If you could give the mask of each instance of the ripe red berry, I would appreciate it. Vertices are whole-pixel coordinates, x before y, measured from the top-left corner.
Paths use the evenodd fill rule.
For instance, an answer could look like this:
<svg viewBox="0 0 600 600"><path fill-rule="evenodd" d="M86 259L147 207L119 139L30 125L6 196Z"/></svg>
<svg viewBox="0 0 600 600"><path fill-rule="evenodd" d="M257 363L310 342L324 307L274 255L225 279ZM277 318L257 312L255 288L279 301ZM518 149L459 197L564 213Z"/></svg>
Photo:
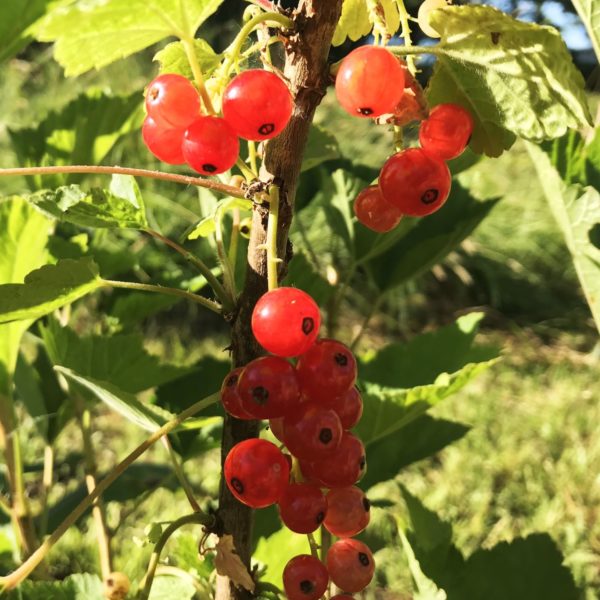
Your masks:
<svg viewBox="0 0 600 600"><path fill-rule="evenodd" d="M389 158L384 165L379 176L379 184L383 197L403 213L412 216L423 216L433 213L441 207L448 197L451 185L451 176L447 166L443 161L429 156L421 148L412 148L401 151Z"/></svg>
<svg viewBox="0 0 600 600"><path fill-rule="evenodd" d="M308 481L318 482L323 486L331 489L352 486L362 477L366 468L366 459L364 446L359 438L348 432L344 432L339 445L331 454L327 456L327 460L308 461L300 460L300 466L303 474Z"/></svg>
<svg viewBox="0 0 600 600"><path fill-rule="evenodd" d="M297 356L307 351L314 342L318 334L321 320L319 307L309 295L300 289L289 287L283 287L267 292L260 298L255 307L252 316L252 330L257 340L267 351L279 356L290 357Z"/></svg>
<svg viewBox="0 0 600 600"><path fill-rule="evenodd" d="M461 106L454 104L441 104L434 107L427 118L420 123L419 138L423 151L436 158L444 160L449 160L457 157L463 152L467 145L473 130L473 120L471 114Z"/></svg>
<svg viewBox="0 0 600 600"><path fill-rule="evenodd" d="M283 417L269 419L269 427L274 437L282 443L284 442Z"/></svg>
<svg viewBox="0 0 600 600"><path fill-rule="evenodd" d="M243 409L258 419L267 419L285 416L293 411L300 400L300 391L296 373L293 366L284 359L276 356L265 356L254 360L245 367L238 381L238 391Z"/></svg>
<svg viewBox="0 0 600 600"><path fill-rule="evenodd" d="M283 583L285 592L289 600L317 600L323 596L326 590L329 581L329 577L326 566L319 559L309 555L300 555L291 559L287 564L283 572Z"/></svg>
<svg viewBox="0 0 600 600"><path fill-rule="evenodd" d="M343 429L339 417L333 410L310 404L305 410L289 417L284 418L284 442L288 450L296 457L308 460L315 460L328 457L338 447L342 437Z"/></svg>
<svg viewBox="0 0 600 600"><path fill-rule="evenodd" d="M387 49L376 46L363 46L354 50L344 58L336 76L335 89L338 100L343 108L352 115L362 117L375 117L388 113L393 113L403 94L405 81L404 72L401 62Z"/></svg>
<svg viewBox="0 0 600 600"><path fill-rule="evenodd" d="M350 349L341 342L331 339L321 339L314 343L308 351L299 357L296 368L302 391L311 402L322 404L331 405L337 396L342 395L353 386L357 375L357 368L356 361Z"/></svg>
<svg viewBox="0 0 600 600"><path fill-rule="evenodd" d="M185 131L182 129L176 129L160 127L153 119L148 116L144 121L142 128L142 136L145 144L149 151L160 160L169 164L185 164L185 159L183 155L182 144Z"/></svg>
<svg viewBox="0 0 600 600"><path fill-rule="evenodd" d="M339 416L342 426L345 430L352 429L360 420L363 410L363 402L360 393L356 387L353 387L344 394L335 399L331 407Z"/></svg>
<svg viewBox="0 0 600 600"><path fill-rule="evenodd" d="M354 212L359 222L368 228L379 233L384 233L389 231L396 227L402 218L402 213L393 205L384 199L378 186L369 186L359 193L354 203Z"/></svg>
<svg viewBox="0 0 600 600"><path fill-rule="evenodd" d="M220 393L221 395L221 401L226 411L231 415L239 419L248 420L254 419L254 417L243 408L241 404L241 399L238 392L237 386L240 375L243 369L241 368L236 368L229 373L225 378L222 384Z"/></svg>
<svg viewBox="0 0 600 600"><path fill-rule="evenodd" d="M327 554L327 569L332 581L342 590L353 593L362 591L370 582L374 573L375 563L370 549L363 543L354 539L343 539L334 543L330 548Z"/></svg>
<svg viewBox="0 0 600 600"><path fill-rule="evenodd" d="M327 502L328 510L324 522L325 527L335 536L342 538L355 536L366 528L370 519L370 503L363 491L355 486L335 489L330 490L327 495Z"/></svg>
<svg viewBox="0 0 600 600"><path fill-rule="evenodd" d="M306 534L314 532L321 524L325 518L327 510L327 502L325 497L318 486L313 485L306 483L294 483L287 487L279 501L279 510L280 516L283 522L291 531L302 534Z"/></svg>
<svg viewBox="0 0 600 600"><path fill-rule="evenodd" d="M181 75L173 74L163 74L154 79L147 88L145 104L148 115L159 125L172 128L184 129L197 119L200 113L200 99L197 91L189 80Z"/></svg>
<svg viewBox="0 0 600 600"><path fill-rule="evenodd" d="M203 116L194 121L185 132L182 148L186 162L194 169L203 175L215 175L228 170L236 163L239 153L239 140L231 128L222 118L210 116Z"/></svg>
<svg viewBox="0 0 600 600"><path fill-rule="evenodd" d="M228 487L233 495L241 502L254 508L262 508L273 504L278 501L288 485L290 468L288 462L282 452L273 444L265 440L253 438L236 444L227 455L224 465L224 476Z"/></svg>
<svg viewBox="0 0 600 600"><path fill-rule="evenodd" d="M293 108L293 100L290 92L284 81L274 73L259 69L252 69L243 72L235 77L228 85L223 95L222 104L223 116L238 136L248 140L260 141L272 138L279 134L286 126L291 116Z"/></svg>

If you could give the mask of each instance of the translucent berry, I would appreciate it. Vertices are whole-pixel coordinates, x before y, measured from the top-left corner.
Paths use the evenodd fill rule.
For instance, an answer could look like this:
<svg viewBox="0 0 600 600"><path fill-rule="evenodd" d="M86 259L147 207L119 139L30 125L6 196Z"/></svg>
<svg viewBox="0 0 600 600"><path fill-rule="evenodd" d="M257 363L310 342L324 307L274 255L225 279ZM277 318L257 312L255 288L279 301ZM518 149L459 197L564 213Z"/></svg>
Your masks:
<svg viewBox="0 0 600 600"><path fill-rule="evenodd" d="M432 38L439 38L440 34L431 26L429 19L432 12L438 9L448 6L451 2L444 0L426 0L420 5L417 17L419 26L426 35Z"/></svg>
<svg viewBox="0 0 600 600"><path fill-rule="evenodd" d="M186 162L195 170L204 175L215 175L228 170L236 163L239 153L239 140L231 128L222 118L210 116L203 116L194 121L185 132L182 148Z"/></svg>
<svg viewBox="0 0 600 600"><path fill-rule="evenodd" d="M300 399L299 385L294 367L284 359L276 356L265 356L254 360L245 366L238 383L238 391L243 409L258 419L269 419L284 416L291 413Z"/></svg>
<svg viewBox="0 0 600 600"><path fill-rule="evenodd" d="M350 349L341 342L331 339L321 339L314 343L306 353L300 356L296 367L302 391L312 402L329 405L333 403L336 397L342 395L354 385L357 374L357 368L356 361Z"/></svg>
<svg viewBox="0 0 600 600"><path fill-rule="evenodd" d="M297 356L307 351L314 342L318 334L321 320L319 307L309 295L300 289L289 287L280 287L264 294L257 303L252 314L252 330L257 340L267 351L279 356L290 357Z"/></svg>
<svg viewBox="0 0 600 600"><path fill-rule="evenodd" d="M440 208L448 197L451 185L451 176L447 166L443 161L429 156L421 148L412 148L401 151L389 158L384 165L379 176L379 186L384 198L404 214L415 216L423 216L431 214Z"/></svg>
<svg viewBox="0 0 600 600"><path fill-rule="evenodd" d="M336 586L347 592L355 593L363 590L370 582L374 573L375 563L370 549L363 543L354 539L343 539L334 543L328 551L326 561L329 575Z"/></svg>
<svg viewBox="0 0 600 600"><path fill-rule="evenodd" d="M236 444L227 455L224 465L224 476L228 487L233 495L241 502L254 508L261 508L274 504L280 499L289 482L289 464L282 452L273 444L265 440L253 438Z"/></svg>
<svg viewBox="0 0 600 600"><path fill-rule="evenodd" d="M283 437L284 433L283 426L283 417L278 417L280 418L275 418L269 419L269 427L274 437L278 440L283 443L284 439Z"/></svg>
<svg viewBox="0 0 600 600"><path fill-rule="evenodd" d="M430 112L429 117L421 122L419 133L419 138L423 151L433 157L444 160L449 160L457 157L465 150L473 130L473 120L471 114L461 106L454 104L441 104L434 107Z"/></svg>
<svg viewBox="0 0 600 600"><path fill-rule="evenodd" d="M326 566L319 559L309 555L300 555L291 559L287 564L283 572L283 583L285 592L289 600L317 600L323 596L326 590L329 581L329 577Z"/></svg>
<svg viewBox="0 0 600 600"><path fill-rule="evenodd" d="M183 155L182 144L185 131L182 129L176 129L160 127L153 119L148 116L144 121L142 128L142 136L145 144L149 151L160 160L169 164L185 164L185 159Z"/></svg>
<svg viewBox="0 0 600 600"><path fill-rule="evenodd" d="M284 418L284 442L288 450L296 457L308 460L315 460L328 457L338 447L342 437L343 429L339 417L333 410L315 405L309 405L305 410L293 416Z"/></svg>
<svg viewBox="0 0 600 600"><path fill-rule="evenodd" d="M222 103L223 116L238 136L248 140L260 141L275 137L285 128L291 116L293 108L293 100L290 92L284 81L274 73L259 69L252 69L243 72L235 77L229 84L224 93Z"/></svg>
<svg viewBox="0 0 600 600"><path fill-rule="evenodd" d="M325 460L308 461L300 460L300 467L303 473L309 481L318 482L325 487L332 489L351 486L360 480L366 469L366 460L365 449L360 439L348 432L344 432L339 445Z"/></svg>
<svg viewBox="0 0 600 600"><path fill-rule="evenodd" d="M356 387L352 387L349 391L335 399L331 407L339 416L342 426L345 430L352 429L360 420L363 410L363 402L359 391Z"/></svg>
<svg viewBox="0 0 600 600"><path fill-rule="evenodd" d="M393 113L404 92L404 73L401 62L387 49L376 46L361 46L347 55L343 60L336 76L335 89L338 100L343 108L352 115L362 117L375 117L388 113Z"/></svg>
<svg viewBox="0 0 600 600"><path fill-rule="evenodd" d="M147 114L159 125L174 128L185 129L200 116L200 99L197 91L189 80L181 75L173 74L163 74L154 79L147 88L145 102Z"/></svg>
<svg viewBox="0 0 600 600"><path fill-rule="evenodd" d="M402 217L402 213L393 205L384 199L378 186L369 186L360 192L354 202L354 212L359 222L368 228L379 233L388 232L397 226Z"/></svg>
<svg viewBox="0 0 600 600"><path fill-rule="evenodd" d="M370 503L363 491L355 486L335 489L330 490L327 495L327 503L328 509L324 524L328 531L339 538L351 537L355 536L366 528L370 519Z"/></svg>
<svg viewBox="0 0 600 600"><path fill-rule="evenodd" d="M221 395L221 401L226 411L231 415L239 419L248 420L255 419L252 415L243 409L237 386L240 374L244 370L241 368L236 368L229 373L225 378L222 384L220 393Z"/></svg>
<svg viewBox="0 0 600 600"><path fill-rule="evenodd" d="M307 534L316 531L325 518L327 510L327 502L325 497L320 488L317 486L306 483L294 483L287 487L279 501L279 511L281 519L287 528L294 532L302 534Z"/></svg>

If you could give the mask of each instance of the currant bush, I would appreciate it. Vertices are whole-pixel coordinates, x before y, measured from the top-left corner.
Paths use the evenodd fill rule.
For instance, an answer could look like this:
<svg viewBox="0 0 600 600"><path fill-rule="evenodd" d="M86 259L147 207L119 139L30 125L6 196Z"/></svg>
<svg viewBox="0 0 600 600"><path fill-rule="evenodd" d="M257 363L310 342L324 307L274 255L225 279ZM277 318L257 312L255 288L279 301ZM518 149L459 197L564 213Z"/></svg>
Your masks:
<svg viewBox="0 0 600 600"><path fill-rule="evenodd" d="M329 490L326 498L327 504L327 513L324 522L326 529L334 535L341 538L353 537L365 529L369 523L370 517L370 504L368 499L362 490L355 486Z"/></svg>
<svg viewBox="0 0 600 600"><path fill-rule="evenodd" d="M374 573L375 563L370 549L363 543L354 539L343 539L334 543L328 551L326 560L327 570L332 581L341 589L347 592L354 593L362 591L370 582Z"/></svg>
<svg viewBox="0 0 600 600"><path fill-rule="evenodd" d="M326 590L329 580L329 575L327 569L323 563L316 558L309 555L300 555L291 559L287 564L283 572L283 583L288 600L317 600L322 597Z"/></svg>
<svg viewBox="0 0 600 600"><path fill-rule="evenodd" d="M246 420L254 419L254 417L243 408L241 398L239 394L237 385L243 368L236 368L229 373L225 378L222 385L220 393L221 401L225 410L231 415L239 419Z"/></svg>
<svg viewBox="0 0 600 600"><path fill-rule="evenodd" d="M384 233L389 231L396 227L402 218L402 213L392 204L384 198L378 186L369 186L359 193L354 203L354 212L359 222L368 228L379 233Z"/></svg>
<svg viewBox="0 0 600 600"><path fill-rule="evenodd" d="M343 429L348 430L353 428L359 422L363 412L363 403L361 395L359 391L356 387L352 387L343 395L336 397L331 407L337 414L340 419Z"/></svg>
<svg viewBox="0 0 600 600"><path fill-rule="evenodd" d="M200 100L198 92L190 81L181 75L173 74L163 74L154 79L147 87L145 104L147 113L159 126L167 128L185 129L195 121L200 115Z"/></svg>
<svg viewBox="0 0 600 600"><path fill-rule="evenodd" d="M466 148L473 130L473 120L471 114L461 106L454 104L439 104L432 109L427 119L423 120L420 126L419 135L420 144L424 152L433 157L444 160L448 160L458 157Z"/></svg>
<svg viewBox="0 0 600 600"><path fill-rule="evenodd" d="M288 529L297 533L306 534L316 531L326 517L327 511L327 502L326 498L318 486L306 483L295 483L288 486L279 501L279 513L282 520Z"/></svg>
<svg viewBox="0 0 600 600"><path fill-rule="evenodd" d="M142 128L142 137L146 146L150 152L160 160L169 164L184 164L185 160L182 149L182 145L185 129L179 129L167 128L159 126L151 117L147 116L144 121Z"/></svg>

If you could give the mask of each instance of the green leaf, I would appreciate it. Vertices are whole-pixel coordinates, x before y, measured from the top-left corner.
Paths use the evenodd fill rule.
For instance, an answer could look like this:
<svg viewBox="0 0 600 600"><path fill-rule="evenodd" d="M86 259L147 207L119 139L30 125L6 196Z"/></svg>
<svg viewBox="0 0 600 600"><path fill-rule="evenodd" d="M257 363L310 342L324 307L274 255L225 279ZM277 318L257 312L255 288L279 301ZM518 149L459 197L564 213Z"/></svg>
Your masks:
<svg viewBox="0 0 600 600"><path fill-rule="evenodd" d="M316 271L306 257L303 252L296 252L289 264L286 277L284 281L284 285L291 285L299 288L308 293L315 301L320 306L325 306L334 291L334 287L323 277Z"/></svg>
<svg viewBox="0 0 600 600"><path fill-rule="evenodd" d="M573 5L586 28L592 43L597 58L600 62L600 0L572 0Z"/></svg>
<svg viewBox="0 0 600 600"><path fill-rule="evenodd" d="M244 211L248 211L252 210L252 203L250 200L235 198L228 198L217 203L212 215L206 216L198 222L187 236L187 239L194 240L203 237L207 237L213 234L216 230L216 221L223 218L224 214L237 208Z"/></svg>
<svg viewBox="0 0 600 600"><path fill-rule="evenodd" d="M98 69L150 46L167 37L175 36L192 39L200 25L219 7L223 0L129 0L126 4L120 0L106 0L71 6L55 12L47 19L37 35L40 41L55 42L55 58L64 67L66 76L77 76L93 68Z"/></svg>
<svg viewBox="0 0 600 600"><path fill-rule="evenodd" d="M143 202L136 182L132 177L114 176L109 190L95 188L85 191L76 185L60 187L54 190L41 191L31 195L28 200L46 214L59 220L71 223L81 227L102 228L121 228L144 229L147 225Z"/></svg>
<svg viewBox="0 0 600 600"><path fill-rule="evenodd" d="M0 200L0 268L0 284L12 284L21 282L28 272L46 263L48 258L46 247L53 224L21 198L15 197L8 200ZM0 396L9 396L11 378L16 366L19 347L22 335L30 326L31 320L0 325ZM22 248L28 248L25 253ZM0 285L0 290L5 286Z"/></svg>
<svg viewBox="0 0 600 600"><path fill-rule="evenodd" d="M173 600L174 597L180 600L190 600L196 596L196 589L193 582L188 578L184 578L173 576L168 576L157 576L154 581L152 587L148 600Z"/></svg>
<svg viewBox="0 0 600 600"><path fill-rule="evenodd" d="M73 574L61 581L48 582L40 581L31 581L27 580L22 583L17 590L12 591L8 596L6 600L103 600L104 598L102 582L98 576L87 573Z"/></svg>
<svg viewBox="0 0 600 600"><path fill-rule="evenodd" d="M343 0L342 13L337 25L332 42L334 46L340 45L348 38L354 41L369 34L373 28L380 34L392 36L397 32L400 25L400 19L397 2L393 0L380 0L375 4L366 0ZM379 9L383 9L383 14L374 12L373 4Z"/></svg>
<svg viewBox="0 0 600 600"><path fill-rule="evenodd" d="M582 187L578 185L567 186L551 163L550 158L539 148L530 143L526 145L532 159L545 195L554 216L562 232L572 257L576 271L597 327L600 332L600 244L598 240L598 223L600 223L600 192L592 187Z"/></svg>
<svg viewBox="0 0 600 600"><path fill-rule="evenodd" d="M103 281L99 278L96 264L89 257L78 260L65 259L60 261L55 265L46 265L28 274L22 284L10 284L0 285L0 323L29 319L36 319L49 313L84 296L101 287Z"/></svg>
<svg viewBox="0 0 600 600"><path fill-rule="evenodd" d="M308 139L301 166L301 171L307 171L327 161L337 159L341 157L341 153L335 136L330 132L324 128L314 124L310 129Z"/></svg>
<svg viewBox="0 0 600 600"><path fill-rule="evenodd" d="M166 46L155 55L153 60L159 62L159 73L173 73L181 75L191 80L194 79L190 64L185 51L185 45L181 42L172 42ZM219 65L222 58L222 54L217 54L205 40L199 39L194 39L194 46L195 54L204 77L208 78Z"/></svg>
<svg viewBox="0 0 600 600"><path fill-rule="evenodd" d="M427 89L428 101L433 105L445 102L456 102L469 110L474 117L475 127L470 145L474 151L496 157L514 142L515 136L534 141L560 137L570 128L577 128L592 123L584 87L583 77L573 64L571 56L559 32L553 28L519 21L490 6L454 6L432 11L431 24L441 35L441 43L436 47L437 65Z"/></svg>

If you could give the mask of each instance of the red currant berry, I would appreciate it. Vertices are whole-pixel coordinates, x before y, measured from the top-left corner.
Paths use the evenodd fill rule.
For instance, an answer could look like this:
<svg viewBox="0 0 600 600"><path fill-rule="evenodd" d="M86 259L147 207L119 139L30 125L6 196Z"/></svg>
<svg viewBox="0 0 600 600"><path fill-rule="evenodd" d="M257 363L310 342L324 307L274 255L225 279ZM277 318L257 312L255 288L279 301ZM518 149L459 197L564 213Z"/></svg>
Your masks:
<svg viewBox="0 0 600 600"><path fill-rule="evenodd" d="M337 396L342 395L352 387L356 379L357 373L356 361L350 349L341 342L331 339L321 339L314 343L309 350L299 357L296 367L299 381L303 392L312 402L322 404L331 405Z"/></svg>
<svg viewBox="0 0 600 600"><path fill-rule="evenodd" d="M284 421L283 417L278 417L280 418L275 418L269 419L269 427L274 437L282 443L284 443L284 436L283 421Z"/></svg>
<svg viewBox="0 0 600 600"><path fill-rule="evenodd" d="M316 531L325 518L327 510L327 502L325 497L318 486L313 485L306 483L296 483L288 486L279 501L279 511L281 519L288 529L294 532L302 534L307 534Z"/></svg>
<svg viewBox="0 0 600 600"><path fill-rule="evenodd" d="M433 157L444 160L448 160L458 157L466 148L473 130L473 120L471 114L461 106L454 104L441 104L436 106L431 110L428 118L422 121L419 132L419 138L423 151Z"/></svg>
<svg viewBox="0 0 600 600"><path fill-rule="evenodd" d="M304 476L306 470L307 479L319 481L324 487L331 488L347 487L355 484L364 474L366 467L365 449L360 439L348 432L344 432L339 445L332 453L327 456L327 460L312 461L307 468L305 461L299 462Z"/></svg>
<svg viewBox="0 0 600 600"><path fill-rule="evenodd" d="M284 418L284 442L288 450L296 457L308 460L314 460L327 457L338 447L342 436L343 430L339 417L333 410L313 405L307 407L306 410L293 416Z"/></svg>
<svg viewBox="0 0 600 600"><path fill-rule="evenodd" d="M363 543L354 539L343 539L334 543L330 548L327 554L327 569L332 581L342 590L353 593L362 591L370 582L374 573L375 563L370 549Z"/></svg>
<svg viewBox="0 0 600 600"><path fill-rule="evenodd" d="M336 77L335 88L338 100L343 108L352 115L362 117L375 117L388 113L393 113L403 94L405 81L404 72L401 62L387 49L375 46L363 46L354 50L343 59Z"/></svg>
<svg viewBox="0 0 600 600"><path fill-rule="evenodd" d="M253 438L236 444L227 455L224 465L224 476L228 487L233 495L241 502L254 508L262 508L276 503L280 498L288 485L290 469L288 462L282 452L273 444L265 440Z"/></svg>
<svg viewBox="0 0 600 600"><path fill-rule="evenodd" d="M379 184L383 197L403 213L412 216L423 216L433 213L441 207L448 197L451 185L451 176L447 166L443 161L429 156L420 148L410 148L394 155L387 160L380 173Z"/></svg>
<svg viewBox="0 0 600 600"><path fill-rule="evenodd" d="M189 80L181 75L173 74L163 74L154 79L147 88L145 104L148 115L160 125L172 128L184 129L197 119L200 113L200 99L197 91Z"/></svg>
<svg viewBox="0 0 600 600"><path fill-rule="evenodd" d="M321 320L319 307L309 295L300 289L289 287L282 287L267 292L260 298L255 307L252 316L252 330L258 342L269 352L278 356L291 357L300 355L307 351L317 338Z"/></svg>
<svg viewBox="0 0 600 600"><path fill-rule="evenodd" d="M260 141L275 137L285 128L291 116L293 108L293 100L290 92L284 81L274 73L259 69L252 69L243 72L235 77L229 84L224 93L222 103L223 116L238 136L248 140Z"/></svg>
<svg viewBox="0 0 600 600"><path fill-rule="evenodd" d="M186 162L194 169L203 175L215 175L228 170L236 163L239 153L239 140L231 128L222 118L210 116L203 116L194 121L185 132L182 148Z"/></svg>
<svg viewBox="0 0 600 600"><path fill-rule="evenodd" d="M160 160L169 164L184 164L185 160L182 149L182 144L185 131L182 129L161 128L153 119L148 116L144 121L142 128L142 136L145 144L149 151Z"/></svg>
<svg viewBox="0 0 600 600"><path fill-rule="evenodd" d="M378 186L370 186L359 193L354 203L354 212L359 222L368 228L379 233L384 233L389 231L396 227L402 218L402 213L393 205L388 202L384 199Z"/></svg>
<svg viewBox="0 0 600 600"><path fill-rule="evenodd" d="M237 387L239 377L243 369L241 368L236 368L229 373L224 380L221 389L221 401L226 411L231 415L239 419L248 420L254 419L253 416L243 409Z"/></svg>
<svg viewBox="0 0 600 600"><path fill-rule="evenodd" d="M265 356L254 360L245 367L238 381L238 391L243 409L258 419L267 419L281 417L291 413L295 408L300 399L299 385L294 367L284 359L276 356Z"/></svg>
<svg viewBox="0 0 600 600"><path fill-rule="evenodd" d="M337 397L331 407L339 416L342 426L345 430L352 429L360 420L363 410L363 402L360 393L356 387L352 387L350 390L341 396Z"/></svg>
<svg viewBox="0 0 600 600"><path fill-rule="evenodd" d="M300 555L291 559L287 564L283 572L283 583L285 592L289 600L317 600L323 596L326 590L329 581L329 577L326 566L319 559L309 555Z"/></svg>
<svg viewBox="0 0 600 600"><path fill-rule="evenodd" d="M327 495L327 503L328 509L324 524L329 532L338 537L343 538L355 536L366 528L370 519L370 503L363 491L355 486L347 487L330 490Z"/></svg>

